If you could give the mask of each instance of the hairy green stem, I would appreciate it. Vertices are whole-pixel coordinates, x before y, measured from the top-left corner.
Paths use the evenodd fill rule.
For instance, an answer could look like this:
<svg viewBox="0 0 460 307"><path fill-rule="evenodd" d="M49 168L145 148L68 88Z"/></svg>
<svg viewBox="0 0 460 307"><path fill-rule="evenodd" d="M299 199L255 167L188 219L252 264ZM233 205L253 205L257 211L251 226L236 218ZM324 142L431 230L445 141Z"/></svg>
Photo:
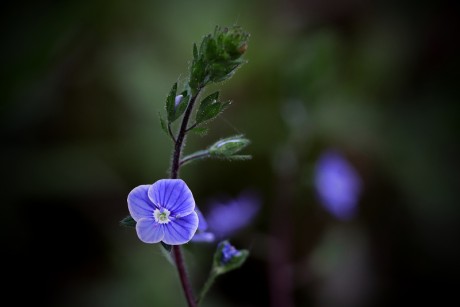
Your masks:
<svg viewBox="0 0 460 307"><path fill-rule="evenodd" d="M188 163L194 161L192 160L203 159L211 156L209 150L201 150L187 156L180 160L180 166L182 166Z"/></svg>
<svg viewBox="0 0 460 307"><path fill-rule="evenodd" d="M180 167L180 159L185 138L187 130L188 122L192 113L192 110L202 88L199 88L196 93L191 99L184 114L178 135L176 140L173 154L173 158L171 168L171 178L174 179L178 178L178 175Z"/></svg>
<svg viewBox="0 0 460 307"><path fill-rule="evenodd" d="M212 269L209 275L207 280L202 288L197 300L197 305L199 306L203 300L205 296L215 281L216 277L218 276L217 272L213 269Z"/></svg>

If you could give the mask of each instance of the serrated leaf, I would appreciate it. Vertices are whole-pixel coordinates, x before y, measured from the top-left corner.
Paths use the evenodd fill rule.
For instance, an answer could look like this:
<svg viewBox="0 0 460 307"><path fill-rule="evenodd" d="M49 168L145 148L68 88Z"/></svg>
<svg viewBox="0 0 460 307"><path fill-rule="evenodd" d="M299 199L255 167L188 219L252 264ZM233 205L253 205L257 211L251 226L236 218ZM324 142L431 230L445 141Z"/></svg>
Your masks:
<svg viewBox="0 0 460 307"><path fill-rule="evenodd" d="M198 52L196 43L194 43L193 46L193 58L196 60L198 57Z"/></svg>
<svg viewBox="0 0 460 307"><path fill-rule="evenodd" d="M217 63L212 65L211 64L210 73L211 74L210 78L212 82L221 82L231 78L236 71L241 65L243 63Z"/></svg>
<svg viewBox="0 0 460 307"><path fill-rule="evenodd" d="M123 225L121 226L132 228L136 226L136 221L130 216L132 215L128 215L120 221L120 225Z"/></svg>
<svg viewBox="0 0 460 307"><path fill-rule="evenodd" d="M177 91L177 83L178 82L174 83L167 98L166 103L166 107L168 122L170 122L170 123L174 121L175 113L175 99Z"/></svg>
<svg viewBox="0 0 460 307"><path fill-rule="evenodd" d="M220 102L216 99L218 99L219 92L215 92L205 98L201 103L197 112L195 120L196 120L196 125L212 119L218 116L230 103L229 101L225 102Z"/></svg>
<svg viewBox="0 0 460 307"><path fill-rule="evenodd" d="M165 120L162 116L160 112L159 114L160 124L163 131L169 136L169 132L167 126L167 124Z"/></svg>
<svg viewBox="0 0 460 307"><path fill-rule="evenodd" d="M212 38L211 37L207 43L205 54L205 58L209 61L211 61L217 58L218 58L218 49L216 40L215 40Z"/></svg>
<svg viewBox="0 0 460 307"><path fill-rule="evenodd" d="M199 90L202 87L207 83L206 69L206 65L203 58L199 56L199 58L193 60L192 62L190 76L189 86L191 90L192 95L195 95Z"/></svg>
<svg viewBox="0 0 460 307"><path fill-rule="evenodd" d="M192 132L200 136L205 136L209 131L210 130L206 127L196 127L190 130L190 132Z"/></svg>
<svg viewBox="0 0 460 307"><path fill-rule="evenodd" d="M211 35L209 34L207 35L203 38L203 39L201 43L199 53L201 57L204 54L207 47L207 45L210 39L211 39Z"/></svg>

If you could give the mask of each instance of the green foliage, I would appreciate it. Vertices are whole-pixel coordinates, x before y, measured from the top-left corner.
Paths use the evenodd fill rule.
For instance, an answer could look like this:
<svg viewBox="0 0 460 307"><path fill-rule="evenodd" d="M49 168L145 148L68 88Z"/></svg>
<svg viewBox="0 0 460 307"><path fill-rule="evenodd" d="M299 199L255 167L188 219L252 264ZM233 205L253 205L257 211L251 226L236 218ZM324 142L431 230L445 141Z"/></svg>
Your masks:
<svg viewBox="0 0 460 307"><path fill-rule="evenodd" d="M229 28L216 27L214 33L206 35L201 42L199 51L195 43L193 47L193 61L191 67L191 72L189 86L194 94L210 82L220 82L230 78L239 66L246 62L241 58L247 49L247 41L250 35L237 26Z"/></svg>
<svg viewBox="0 0 460 307"><path fill-rule="evenodd" d="M168 123L172 123L178 119L185 111L188 105L190 98L187 91L183 91L180 95L183 95L179 102L176 106L177 88L177 83L176 81L171 89L169 94L166 100L166 108Z"/></svg>
<svg viewBox="0 0 460 307"><path fill-rule="evenodd" d="M177 82L173 84L173 85L168 96L167 95L166 105L166 109L168 121L170 123L174 121L176 111L175 110L175 99L177 91Z"/></svg>
<svg viewBox="0 0 460 307"><path fill-rule="evenodd" d="M120 225L127 227L132 228L136 226L136 221L130 216L132 215L128 215L120 221Z"/></svg>
<svg viewBox="0 0 460 307"><path fill-rule="evenodd" d="M189 131L192 132L196 134L201 136L205 136L208 132L210 130L206 127L195 127Z"/></svg>
<svg viewBox="0 0 460 307"><path fill-rule="evenodd" d="M188 105L190 98L190 96L188 96L186 91L184 91L181 95L183 96L178 104L175 109L175 115L174 113L173 121L177 120L185 111Z"/></svg>
<svg viewBox="0 0 460 307"><path fill-rule="evenodd" d="M213 119L223 112L230 103L229 101L225 102L219 102L218 100L219 92L214 92L202 100L202 101L197 112L195 120L197 125Z"/></svg>
<svg viewBox="0 0 460 307"><path fill-rule="evenodd" d="M241 135L238 135L223 139L218 141L211 146L209 148L210 155L213 157L224 158L229 158L233 157L236 159L244 159L251 156L233 156L237 153L246 147L250 144L250 139L245 138Z"/></svg>
<svg viewBox="0 0 460 307"><path fill-rule="evenodd" d="M233 254L230 259L223 261L224 252L224 248L228 248L229 242L226 240L219 243L213 257L213 261L212 268L210 272L207 280L203 286L197 300L197 304L200 305L207 293L214 283L217 277L221 275L229 272L242 266L248 257L250 253L246 250L234 250L238 253Z"/></svg>
<svg viewBox="0 0 460 307"><path fill-rule="evenodd" d="M160 112L159 114L160 124L163 131L168 135L169 135L169 133L166 121L165 120L162 116Z"/></svg>

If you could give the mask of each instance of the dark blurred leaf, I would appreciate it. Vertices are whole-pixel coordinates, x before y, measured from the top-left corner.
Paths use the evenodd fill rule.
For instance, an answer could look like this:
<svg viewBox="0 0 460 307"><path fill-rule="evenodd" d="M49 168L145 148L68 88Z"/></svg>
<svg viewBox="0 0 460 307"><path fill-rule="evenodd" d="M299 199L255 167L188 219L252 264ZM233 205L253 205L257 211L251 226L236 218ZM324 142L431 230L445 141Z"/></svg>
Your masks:
<svg viewBox="0 0 460 307"><path fill-rule="evenodd" d="M120 221L120 225L127 227L128 227L132 228L136 226L136 221L129 215L128 215Z"/></svg>
<svg viewBox="0 0 460 307"><path fill-rule="evenodd" d="M163 249L169 253L171 252L172 248L172 246L165 243L161 241L161 245Z"/></svg>

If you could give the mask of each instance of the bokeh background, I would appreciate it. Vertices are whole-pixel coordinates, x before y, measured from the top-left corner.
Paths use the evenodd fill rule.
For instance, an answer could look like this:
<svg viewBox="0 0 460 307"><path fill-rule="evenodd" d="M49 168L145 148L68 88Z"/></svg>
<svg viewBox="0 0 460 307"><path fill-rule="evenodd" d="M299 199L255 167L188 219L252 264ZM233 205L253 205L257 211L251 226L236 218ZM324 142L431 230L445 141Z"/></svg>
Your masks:
<svg viewBox="0 0 460 307"><path fill-rule="evenodd" d="M1 14L2 32L0 97L2 217L3 301L14 300L14 305L55 306L186 306L174 268L165 260L158 245L141 244L133 230L120 227L118 221L128 214L126 196L133 187L167 177L172 148L157 119L172 83L187 77L192 45L219 25L239 24L251 34L246 63L231 80L219 85L223 96L234 101L224 115L210 124L211 132L204 137L190 136L185 152L204 148L219 138L242 133L253 141L245 152L254 155L250 162L203 161L184 167L180 175L188 183L202 211L207 211L212 197L235 197L247 188L259 192L262 206L253 222L230 239L235 246L251 250L251 257L242 268L218 279L202 306L394 306L427 303L435 306L455 297L459 270L458 156L459 111L458 86L459 22L457 6L453 1L294 1L91 1L31 1L4 5ZM359 174L363 185L354 217L343 221L323 207L314 190L314 169L320 155L330 149L341 154ZM215 245L189 244L185 248L191 278L196 290L205 280Z"/></svg>

